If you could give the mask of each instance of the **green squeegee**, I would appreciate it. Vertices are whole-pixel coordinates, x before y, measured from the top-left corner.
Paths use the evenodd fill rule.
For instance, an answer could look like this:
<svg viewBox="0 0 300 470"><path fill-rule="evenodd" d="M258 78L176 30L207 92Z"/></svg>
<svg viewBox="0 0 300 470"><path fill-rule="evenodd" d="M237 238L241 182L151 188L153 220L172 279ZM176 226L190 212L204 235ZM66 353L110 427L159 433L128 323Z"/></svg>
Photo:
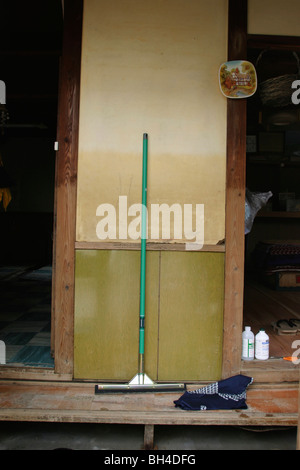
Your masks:
<svg viewBox="0 0 300 470"><path fill-rule="evenodd" d="M125 384L116 383L110 384L97 384L95 387L95 393L114 392L135 392L146 391L150 392L159 391L174 391L185 390L185 384L165 383L155 383L144 373L144 355L145 333L145 301L146 279L146 254L147 222L147 171L148 149L148 136L145 132L143 135L143 162L142 185L142 211L141 234L141 248L140 271L140 301L139 324L139 361L138 372L129 383Z"/></svg>

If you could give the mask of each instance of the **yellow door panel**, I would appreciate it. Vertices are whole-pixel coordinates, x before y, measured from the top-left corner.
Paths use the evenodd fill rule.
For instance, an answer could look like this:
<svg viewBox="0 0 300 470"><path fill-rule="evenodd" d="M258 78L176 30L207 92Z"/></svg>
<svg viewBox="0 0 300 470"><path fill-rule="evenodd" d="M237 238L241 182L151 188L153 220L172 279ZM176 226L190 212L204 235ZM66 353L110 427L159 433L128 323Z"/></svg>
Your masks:
<svg viewBox="0 0 300 470"><path fill-rule="evenodd" d="M128 381L136 374L138 365L139 300L140 266L140 253L136 251L77 250L76 255L74 347L74 378L102 379ZM145 354L148 358L146 365L148 375L156 372L157 355L158 265L159 253L153 252L147 258L146 321Z"/></svg>
<svg viewBox="0 0 300 470"><path fill-rule="evenodd" d="M224 257L223 253L165 252L147 251L145 335L145 371L151 379L161 381L180 381L217 380L221 374L222 354L223 298L224 274ZM139 251L107 250L77 250L76 256L75 314L74 351L74 378L105 380L129 381L138 371L139 292L140 286L140 255Z"/></svg>
<svg viewBox="0 0 300 470"><path fill-rule="evenodd" d="M205 380L218 380L221 374L222 352L224 269L224 255L219 253L183 252L163 252L161 262L160 310L159 321L159 368L158 379L162 381L173 380L182 381Z"/></svg>

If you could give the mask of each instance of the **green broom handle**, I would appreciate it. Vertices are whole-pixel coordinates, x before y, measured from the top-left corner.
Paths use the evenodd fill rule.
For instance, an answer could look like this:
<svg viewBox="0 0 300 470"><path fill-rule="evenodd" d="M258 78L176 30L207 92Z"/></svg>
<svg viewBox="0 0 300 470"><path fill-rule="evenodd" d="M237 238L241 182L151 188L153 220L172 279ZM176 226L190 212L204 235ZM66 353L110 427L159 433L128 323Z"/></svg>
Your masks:
<svg viewBox="0 0 300 470"><path fill-rule="evenodd" d="M140 272L140 319L139 342L139 351L140 355L144 355L144 330L145 308L145 289L146 267L146 254L147 220L147 169L148 147L148 136L145 132L143 135L143 162L142 185L142 209L141 232L141 249ZM144 371L140 371L141 373Z"/></svg>

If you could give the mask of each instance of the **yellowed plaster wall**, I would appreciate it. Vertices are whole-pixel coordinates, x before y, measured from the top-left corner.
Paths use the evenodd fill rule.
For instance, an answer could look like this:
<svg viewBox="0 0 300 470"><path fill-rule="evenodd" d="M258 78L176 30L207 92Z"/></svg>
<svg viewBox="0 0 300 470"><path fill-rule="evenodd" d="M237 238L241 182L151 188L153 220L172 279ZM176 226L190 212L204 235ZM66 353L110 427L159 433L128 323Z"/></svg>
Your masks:
<svg viewBox="0 0 300 470"><path fill-rule="evenodd" d="M279 35L296 36L300 36L300 31L299 21L300 17L300 0L248 0L248 33L253 34Z"/></svg>
<svg viewBox="0 0 300 470"><path fill-rule="evenodd" d="M204 243L213 244L224 238L225 224L226 101L218 87L218 69L227 56L227 0L153 0L149 1L131 0L84 0L80 116L77 218L77 241L97 241L96 226L100 218L95 215L98 205L105 203L113 204L118 211L119 195L127 195L129 205L141 202L142 152L142 136L145 131L149 136L148 173L148 207L151 203L186 204L205 204L205 236Z"/></svg>

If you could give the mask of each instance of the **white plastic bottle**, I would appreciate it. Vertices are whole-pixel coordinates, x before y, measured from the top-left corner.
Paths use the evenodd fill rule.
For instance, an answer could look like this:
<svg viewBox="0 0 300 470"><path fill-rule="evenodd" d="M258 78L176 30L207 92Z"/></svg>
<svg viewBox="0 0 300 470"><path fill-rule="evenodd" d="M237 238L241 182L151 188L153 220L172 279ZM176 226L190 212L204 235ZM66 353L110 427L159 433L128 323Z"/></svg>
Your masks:
<svg viewBox="0 0 300 470"><path fill-rule="evenodd" d="M246 326L244 331L242 335L242 359L247 361L255 359L254 358L254 333L251 331L251 327L247 326Z"/></svg>
<svg viewBox="0 0 300 470"><path fill-rule="evenodd" d="M261 329L255 337L255 358L261 360L265 360L269 358L269 336L266 334L264 329Z"/></svg>

